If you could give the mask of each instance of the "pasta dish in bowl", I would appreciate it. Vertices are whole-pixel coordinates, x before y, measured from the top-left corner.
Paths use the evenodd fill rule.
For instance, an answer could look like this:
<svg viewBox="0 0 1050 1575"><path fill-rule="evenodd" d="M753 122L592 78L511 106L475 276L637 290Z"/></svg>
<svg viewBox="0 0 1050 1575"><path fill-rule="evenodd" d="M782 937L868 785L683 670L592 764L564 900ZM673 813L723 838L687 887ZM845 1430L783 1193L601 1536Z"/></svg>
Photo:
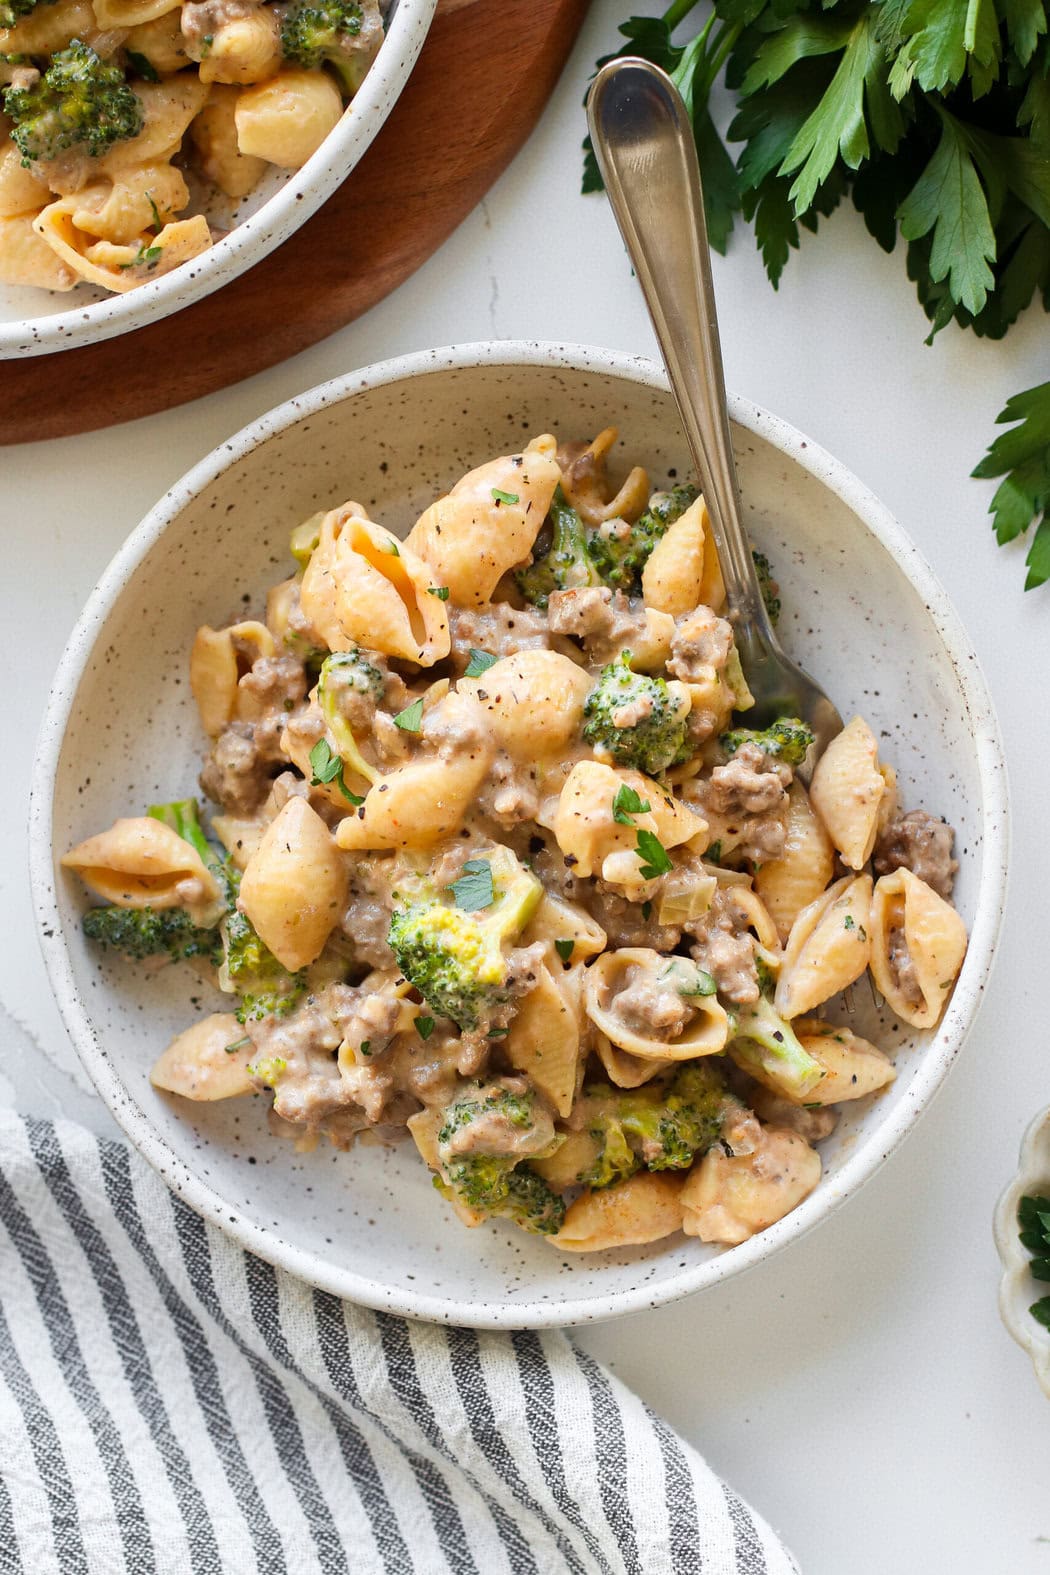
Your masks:
<svg viewBox="0 0 1050 1575"><path fill-rule="evenodd" d="M436 0L198 0L3 0L0 6L0 318L0 354L25 354L93 341L183 306L248 266L297 227L352 168L390 110L422 43ZM75 292L76 311L62 309L67 292Z"/></svg>
<svg viewBox="0 0 1050 1575"><path fill-rule="evenodd" d="M972 712L944 686L952 668L893 554L859 521L849 542L877 596L889 578L888 624L903 619L937 697L920 730L898 727L891 640L876 667L870 647L833 687L863 707L803 781L809 736L796 718L749 730L747 677L736 655L702 503L685 477L668 400L651 368L500 365L495 351L442 371L419 357L414 377L382 369L277 416L172 504L171 522L112 581L116 601L88 660L56 766L55 849L92 895L88 910L62 875L63 957L74 956L75 1034L90 980L94 1076L119 1043L117 1112L150 1154L186 1165L185 1195L209 1209L191 1154L200 1143L243 1240L321 1283L377 1304L470 1322L563 1321L641 1305L720 1279L811 1223L912 1117L922 1085L958 1046L969 973L987 964L988 922L973 906L982 773L957 771ZM806 564L760 526L783 515L796 552L820 553L850 516L825 482L793 461L784 506L782 449L753 435L740 454L768 589L790 641ZM205 563L135 667L133 707L152 740L150 768L114 769L100 794L85 716L132 680L121 631L134 606L205 539ZM842 613L832 607L806 658L832 650ZM193 754L204 737L203 811L193 798ZM129 1041L147 1011L152 1056ZM484 1228L453 1244L451 1215ZM208 531L214 509L243 521ZM66 803L74 776L92 788ZM961 915L951 903L958 855Z"/></svg>

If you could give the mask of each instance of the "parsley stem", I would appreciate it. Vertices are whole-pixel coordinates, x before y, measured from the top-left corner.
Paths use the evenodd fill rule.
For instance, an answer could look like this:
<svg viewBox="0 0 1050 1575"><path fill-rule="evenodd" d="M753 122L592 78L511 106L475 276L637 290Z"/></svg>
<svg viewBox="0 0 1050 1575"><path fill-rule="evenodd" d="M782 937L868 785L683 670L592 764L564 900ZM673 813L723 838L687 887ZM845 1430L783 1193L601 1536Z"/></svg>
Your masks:
<svg viewBox="0 0 1050 1575"><path fill-rule="evenodd" d="M669 30L673 30L698 4L700 0L674 0L664 14L663 19Z"/></svg>

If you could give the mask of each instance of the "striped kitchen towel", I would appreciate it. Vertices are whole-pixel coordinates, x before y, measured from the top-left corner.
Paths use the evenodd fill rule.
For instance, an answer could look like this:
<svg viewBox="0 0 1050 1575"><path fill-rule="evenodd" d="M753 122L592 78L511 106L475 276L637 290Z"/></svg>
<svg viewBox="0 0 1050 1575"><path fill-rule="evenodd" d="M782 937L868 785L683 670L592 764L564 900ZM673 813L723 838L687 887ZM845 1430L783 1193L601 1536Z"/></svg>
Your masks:
<svg viewBox="0 0 1050 1575"><path fill-rule="evenodd" d="M658 1417L561 1333L486 1334L421 1325L339 1302L240 1250L180 1202L130 1149L76 1127L0 1114L0 1571L42 1575L214 1575L400 1572L440 1575L685 1572L698 1575L797 1575L797 1566L774 1534Z"/></svg>

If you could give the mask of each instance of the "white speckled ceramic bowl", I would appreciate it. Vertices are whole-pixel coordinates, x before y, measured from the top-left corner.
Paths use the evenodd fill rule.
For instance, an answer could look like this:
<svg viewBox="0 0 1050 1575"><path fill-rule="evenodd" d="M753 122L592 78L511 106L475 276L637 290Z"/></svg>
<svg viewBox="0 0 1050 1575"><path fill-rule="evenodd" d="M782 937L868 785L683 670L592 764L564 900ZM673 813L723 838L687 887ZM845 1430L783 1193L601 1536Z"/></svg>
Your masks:
<svg viewBox="0 0 1050 1575"><path fill-rule="evenodd" d="M385 41L352 104L318 151L300 170L285 171L272 165L257 188L239 203L219 196L207 211L211 221L230 232L207 252L168 273L121 296L82 283L69 293L0 284L0 360L48 353L93 343L137 328L186 307L239 275L288 238L325 200L356 166L384 123L406 83L429 29L438 0L395 0L388 15Z"/></svg>
<svg viewBox="0 0 1050 1575"><path fill-rule="evenodd" d="M411 1144L299 1155L267 1134L263 1098L194 1106L156 1093L147 1080L152 1059L192 1016L193 979L174 968L148 978L87 948L78 929L86 894L55 856L117 816L192 789L203 742L185 678L188 647L198 621L219 624L261 602L266 587L286 572L288 530L310 513L354 495L396 531L471 466L546 429L583 436L615 421L627 454L645 463L658 483L688 470L685 446L661 369L623 354L565 346L502 343L428 352L355 372L291 401L223 444L169 493L131 536L100 582L71 637L52 691L36 762L31 831L32 871L44 953L60 1008L85 1064L119 1123L176 1191L246 1247L336 1294L409 1315L483 1327L567 1324L643 1309L717 1283L767 1257L826 1217L879 1166L915 1121L948 1070L978 1007L998 930L1005 883L1007 798L998 732L977 660L947 600L909 539L871 494L836 461L772 415L738 398L731 405L745 508L756 543L772 555L784 598L782 633L789 648L833 692L845 715L863 709L898 769L906 801L945 813L958 829L959 901L972 935L969 955L944 1019L935 1034L859 1021L894 1053L900 1076L883 1098L849 1106L825 1153L826 1177L801 1207L767 1232L727 1252L679 1236L656 1246L589 1257L567 1256L503 1223L466 1232L434 1193Z"/></svg>
<svg viewBox="0 0 1050 1575"><path fill-rule="evenodd" d="M1050 1107L1038 1115L1027 1129L1021 1147L1018 1173L999 1199L994 1220L994 1236L1003 1268L999 1299L1001 1316L1007 1329L1020 1346L1028 1352L1043 1391L1050 1399L1050 1331L1033 1318L1029 1310L1033 1302L1050 1294L1050 1285L1035 1280L1030 1272L1031 1255L1020 1242L1017 1213L1020 1200L1026 1195L1050 1196L1050 1112Z"/></svg>

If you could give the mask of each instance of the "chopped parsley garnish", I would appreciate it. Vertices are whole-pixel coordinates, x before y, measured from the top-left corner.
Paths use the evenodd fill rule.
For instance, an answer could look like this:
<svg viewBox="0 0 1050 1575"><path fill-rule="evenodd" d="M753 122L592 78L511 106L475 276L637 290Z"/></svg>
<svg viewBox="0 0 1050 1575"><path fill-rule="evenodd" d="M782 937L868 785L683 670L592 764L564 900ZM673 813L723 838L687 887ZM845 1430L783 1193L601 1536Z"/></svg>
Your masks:
<svg viewBox="0 0 1050 1575"><path fill-rule="evenodd" d="M421 696L393 718L395 726L406 732L419 733L423 711L423 700Z"/></svg>
<svg viewBox="0 0 1050 1575"><path fill-rule="evenodd" d="M568 963L572 956L576 942L572 939L557 939L554 943L556 952L563 962Z"/></svg>
<svg viewBox="0 0 1050 1575"><path fill-rule="evenodd" d="M469 660L465 673L465 677L476 677L481 675L499 661L496 656L482 650L470 648Z"/></svg>
<svg viewBox="0 0 1050 1575"><path fill-rule="evenodd" d="M470 859L465 862L462 874L451 886L456 906L467 911L477 911L491 905L494 899L494 887L491 863L484 859Z"/></svg>
<svg viewBox="0 0 1050 1575"><path fill-rule="evenodd" d="M435 1019L431 1016L424 1015L417 1017L415 1025L420 1038L426 1041L432 1033L435 1025Z"/></svg>
<svg viewBox="0 0 1050 1575"><path fill-rule="evenodd" d="M510 493L497 488L492 488L491 493L494 500L497 504L510 505L514 505L518 504L520 500L518 494Z"/></svg>
<svg viewBox="0 0 1050 1575"><path fill-rule="evenodd" d="M350 804L357 807L364 803L364 797L353 794L347 787L343 778L343 760L332 751L326 739L322 738L311 749L309 759L314 774L310 782L311 786L334 784Z"/></svg>
<svg viewBox="0 0 1050 1575"><path fill-rule="evenodd" d="M384 545L384 550L392 556L399 558L400 554L399 548L396 542L392 540L388 540Z"/></svg>
<svg viewBox="0 0 1050 1575"><path fill-rule="evenodd" d="M133 72L145 81L156 82L160 81L159 74L147 57L138 52L127 50L126 55L128 65Z"/></svg>
<svg viewBox="0 0 1050 1575"><path fill-rule="evenodd" d="M364 1040L360 1046L360 1053L365 1056L370 1056L371 1052L371 1044L370 1040Z"/></svg>
<svg viewBox="0 0 1050 1575"><path fill-rule="evenodd" d="M434 586L428 588L427 593L442 601L448 601L450 593L448 586Z"/></svg>
<svg viewBox="0 0 1050 1575"><path fill-rule="evenodd" d="M649 880L669 872L673 867L673 862L667 852L653 832L640 828L637 833L636 851L643 861L640 872L644 879Z"/></svg>
<svg viewBox="0 0 1050 1575"><path fill-rule="evenodd" d="M642 799L635 789L626 784L621 784L613 800L613 818L617 823L629 826L633 825L632 816L650 811L649 801Z"/></svg>

